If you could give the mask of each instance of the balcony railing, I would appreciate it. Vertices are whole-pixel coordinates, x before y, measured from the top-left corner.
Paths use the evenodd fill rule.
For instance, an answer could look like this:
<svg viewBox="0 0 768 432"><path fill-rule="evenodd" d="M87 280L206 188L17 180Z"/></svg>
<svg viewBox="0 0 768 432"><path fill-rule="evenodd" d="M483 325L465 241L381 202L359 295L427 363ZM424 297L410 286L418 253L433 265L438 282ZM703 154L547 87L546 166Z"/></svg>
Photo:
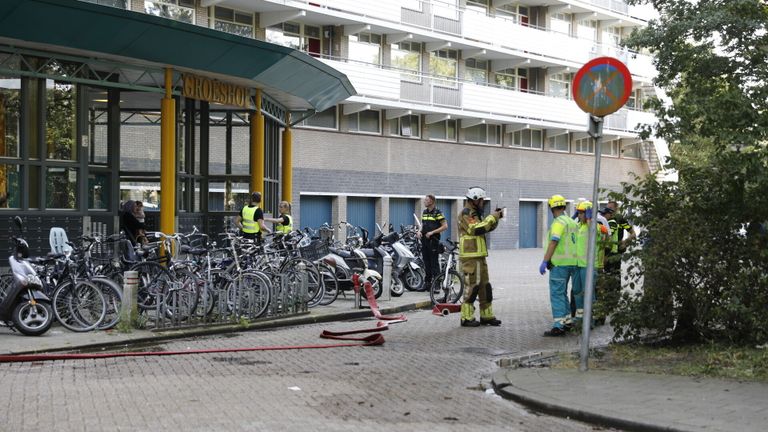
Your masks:
<svg viewBox="0 0 768 432"><path fill-rule="evenodd" d="M503 116L514 117L520 121L534 120L571 125L579 125L586 124L586 115L568 98L549 96L530 90L516 90L490 84L426 74L375 64L366 63L340 58L323 58L322 61L347 75L360 96L368 98L463 110L480 118L491 116ZM622 131L634 131L638 123L650 124L655 120L653 114L631 110L625 108L606 118L607 128Z"/></svg>
<svg viewBox="0 0 768 432"><path fill-rule="evenodd" d="M501 13L492 16L472 8L457 7L456 2L437 0L406 0L370 1L348 0L271 0L274 2L302 8L317 7L359 16L364 18L369 17L397 24L403 24L487 44L501 48L549 57L555 63L562 61L584 63L606 51L611 51L616 57L626 61L633 74L649 78L656 74L649 57L618 47L600 44L592 40L583 39L521 22L519 18ZM591 0L594 5L621 13L628 13L627 5L623 1L613 0Z"/></svg>

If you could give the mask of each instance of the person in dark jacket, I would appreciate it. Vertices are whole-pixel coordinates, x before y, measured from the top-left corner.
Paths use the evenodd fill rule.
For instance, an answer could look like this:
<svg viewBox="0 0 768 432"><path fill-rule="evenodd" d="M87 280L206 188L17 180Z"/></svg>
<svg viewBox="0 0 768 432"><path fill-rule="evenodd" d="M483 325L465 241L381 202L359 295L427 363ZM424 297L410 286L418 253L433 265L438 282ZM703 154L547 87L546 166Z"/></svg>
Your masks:
<svg viewBox="0 0 768 432"><path fill-rule="evenodd" d="M131 243L134 244L147 242L146 234L145 217L143 209L143 202L130 200L123 205L123 212L121 218L121 225Z"/></svg>

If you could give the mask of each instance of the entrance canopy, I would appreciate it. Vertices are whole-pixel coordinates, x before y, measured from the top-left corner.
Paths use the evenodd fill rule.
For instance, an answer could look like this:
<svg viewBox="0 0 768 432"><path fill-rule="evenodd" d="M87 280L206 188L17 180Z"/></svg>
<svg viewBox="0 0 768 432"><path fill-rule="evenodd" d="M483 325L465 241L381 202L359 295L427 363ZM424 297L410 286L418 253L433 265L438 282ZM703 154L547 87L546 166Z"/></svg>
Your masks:
<svg viewBox="0 0 768 432"><path fill-rule="evenodd" d="M157 68L170 67L180 72L192 72L252 88L260 88L272 98L290 111L309 110L322 111L355 94L355 90L344 74L297 50L189 24L130 11L71 0L2 0L0 4L0 44L69 54L75 56L105 59L135 66Z"/></svg>

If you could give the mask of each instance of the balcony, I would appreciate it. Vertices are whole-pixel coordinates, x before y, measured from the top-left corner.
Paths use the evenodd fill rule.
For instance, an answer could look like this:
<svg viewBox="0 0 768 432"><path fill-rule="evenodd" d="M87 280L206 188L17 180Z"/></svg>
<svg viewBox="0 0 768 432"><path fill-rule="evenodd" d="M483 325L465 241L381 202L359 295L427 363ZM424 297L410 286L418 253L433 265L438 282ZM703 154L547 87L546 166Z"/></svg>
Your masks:
<svg viewBox="0 0 768 432"><path fill-rule="evenodd" d="M460 116L490 119L495 118L505 122L530 122L551 125L561 124L563 128L576 128L580 130L586 127L587 115L579 109L573 101L563 98L475 83L468 81L432 76L378 65L355 62L340 58L320 60L346 74L361 97L368 103L386 107L389 102L406 103L420 106L419 111L454 112L461 111ZM606 128L617 131L632 132L639 123L649 124L655 121L654 114L625 109L606 118Z"/></svg>

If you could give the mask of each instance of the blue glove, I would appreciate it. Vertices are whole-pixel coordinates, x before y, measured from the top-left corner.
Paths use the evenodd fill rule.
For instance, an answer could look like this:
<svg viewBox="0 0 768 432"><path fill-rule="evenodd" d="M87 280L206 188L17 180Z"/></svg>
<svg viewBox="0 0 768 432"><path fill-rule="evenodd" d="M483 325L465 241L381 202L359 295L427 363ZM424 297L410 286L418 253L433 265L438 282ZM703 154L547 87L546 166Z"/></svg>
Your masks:
<svg viewBox="0 0 768 432"><path fill-rule="evenodd" d="M539 272L542 276L543 275L546 273L548 266L549 263L546 261L542 261L542 262L539 267Z"/></svg>
<svg viewBox="0 0 768 432"><path fill-rule="evenodd" d="M593 215L593 209L591 208L587 208L585 211L585 217L588 219L592 219Z"/></svg>

